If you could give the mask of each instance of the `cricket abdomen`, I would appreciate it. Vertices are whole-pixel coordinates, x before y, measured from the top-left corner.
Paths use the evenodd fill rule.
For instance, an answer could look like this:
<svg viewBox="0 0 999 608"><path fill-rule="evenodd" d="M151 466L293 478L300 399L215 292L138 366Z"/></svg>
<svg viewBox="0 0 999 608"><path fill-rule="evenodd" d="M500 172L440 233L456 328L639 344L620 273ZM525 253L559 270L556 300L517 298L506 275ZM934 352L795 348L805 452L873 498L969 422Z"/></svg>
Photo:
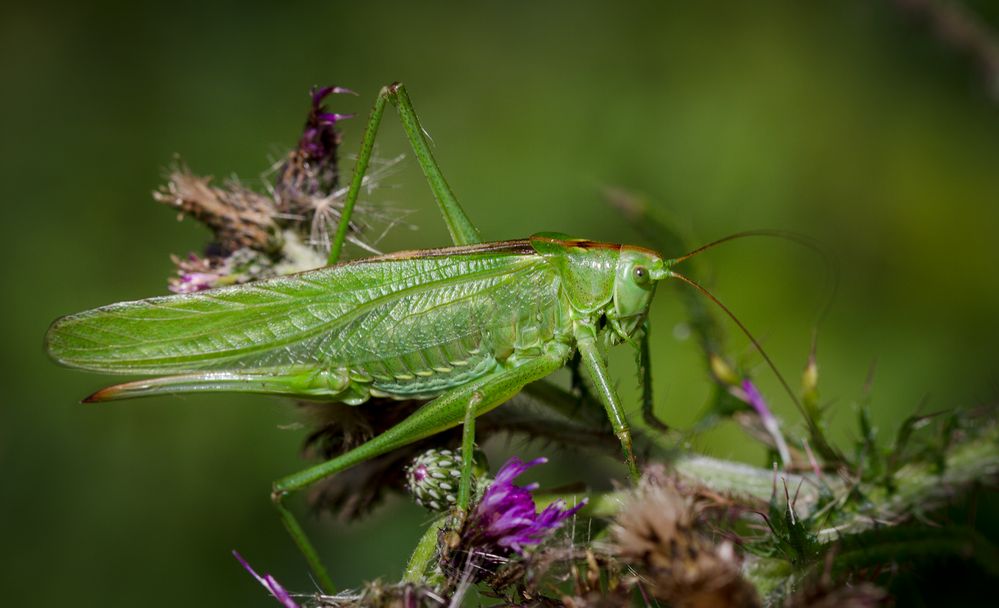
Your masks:
<svg viewBox="0 0 999 608"><path fill-rule="evenodd" d="M461 314L451 314L446 310L440 310L440 318L428 332L426 323L407 323L405 319L393 326L395 341L385 343L386 356L367 358L353 362L349 367L366 378L371 395L405 399L434 397L454 387L462 385L502 367L517 367L525 361L542 354L550 342L567 342L570 328L556 277L545 272L533 290L522 284L494 298L481 299ZM414 345L400 352L398 344Z"/></svg>
<svg viewBox="0 0 999 608"><path fill-rule="evenodd" d="M365 364L364 369L370 374L371 382L370 392L372 396L384 396L398 398L430 398L438 395L451 388L465 384L494 370L498 363L494 356L477 348L461 357L441 356L445 350L439 348L420 351L406 356Z"/></svg>

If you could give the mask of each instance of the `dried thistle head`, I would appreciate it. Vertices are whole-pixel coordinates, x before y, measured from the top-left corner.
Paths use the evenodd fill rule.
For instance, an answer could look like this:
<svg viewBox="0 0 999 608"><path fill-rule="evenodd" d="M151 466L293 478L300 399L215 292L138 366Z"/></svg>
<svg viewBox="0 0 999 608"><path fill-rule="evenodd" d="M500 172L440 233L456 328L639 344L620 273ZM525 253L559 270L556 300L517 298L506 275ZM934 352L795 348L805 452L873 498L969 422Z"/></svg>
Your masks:
<svg viewBox="0 0 999 608"><path fill-rule="evenodd" d="M391 585L387 585L377 582L368 584L361 596L358 606L385 608L424 608L439 607L444 605L444 600L429 587L412 583L402 583Z"/></svg>
<svg viewBox="0 0 999 608"><path fill-rule="evenodd" d="M195 175L182 165L170 170L166 183L152 194L156 201L168 205L206 225L213 232L213 239L205 249L203 257L175 258L179 276L171 280L170 289L175 292L185 293L251 281L311 269L325 264L330 232L340 220L342 190L338 190L337 150L341 139L335 124L349 115L328 112L322 101L331 94L352 92L339 86L311 90L310 110L297 146L288 153L276 172L274 184L264 193L258 192L231 178L219 187L212 184L212 178ZM370 222L354 217L347 235L348 240L372 252L377 252L358 235ZM267 273L244 269L246 257L251 257L254 270L265 266ZM384 215L365 208L362 214L384 220Z"/></svg>
<svg viewBox="0 0 999 608"><path fill-rule="evenodd" d="M275 261L282 258L282 247L285 239L275 219L276 210L271 199L230 179L222 188L211 185L211 178L194 175L185 167L177 167L169 173L168 183L152 194L155 200L178 209L182 215L189 215L206 225L213 233L213 239L206 248L204 257L191 254L183 258L172 256L177 268L177 276L169 279L169 289L176 293L187 293L270 278L278 274Z"/></svg>
<svg viewBox="0 0 999 608"><path fill-rule="evenodd" d="M700 543L699 535L693 530L696 519L695 506L692 497L682 495L676 491L675 486L645 485L632 495L624 507L618 514L612 532L619 556L630 563L640 562L651 568L665 568L671 566L675 558L675 548L686 554L687 545Z"/></svg>
<svg viewBox="0 0 999 608"><path fill-rule="evenodd" d="M646 579L638 583L647 593L678 608L691 608L760 605L753 586L741 576L741 562L731 541L713 542L700 519L698 503L692 493L683 493L677 484L668 480L646 480L632 495L619 512L611 529L617 556L643 573Z"/></svg>
<svg viewBox="0 0 999 608"><path fill-rule="evenodd" d="M448 605L447 601L432 588L428 585L408 582L392 584L387 584L377 580L365 584L364 588L359 592L347 592L338 594L334 596L317 596L312 604L318 607L341 608L439 608Z"/></svg>
<svg viewBox="0 0 999 608"><path fill-rule="evenodd" d="M280 247L280 232L275 221L276 210L273 202L269 197L256 192L233 180L227 181L222 188L211 185L212 178L194 175L185 166L179 166L169 173L166 184L152 194L155 201L177 208L182 215L189 215L206 225L214 234L212 249L213 257L224 257L242 248L248 248L263 252L272 252Z"/></svg>

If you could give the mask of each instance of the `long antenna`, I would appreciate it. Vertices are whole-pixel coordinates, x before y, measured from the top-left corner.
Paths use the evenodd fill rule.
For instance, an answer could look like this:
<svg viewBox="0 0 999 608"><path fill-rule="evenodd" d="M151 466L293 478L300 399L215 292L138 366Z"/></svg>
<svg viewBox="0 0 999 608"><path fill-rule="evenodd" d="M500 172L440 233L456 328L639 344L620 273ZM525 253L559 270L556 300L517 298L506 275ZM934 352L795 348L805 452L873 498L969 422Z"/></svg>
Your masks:
<svg viewBox="0 0 999 608"><path fill-rule="evenodd" d="M813 239L805 235L790 231L771 229L758 229L734 233L701 246L677 258L666 260L667 267L680 263L718 245L734 240L750 237L772 237L787 240L803 246L819 254L824 263L828 280L831 284L828 297L822 307L816 320L812 340L811 352L814 356L817 347L818 333L818 326L821 325L831 308L838 290L839 278L839 270L837 258L822 247ZM675 274L698 288L707 295L713 298L707 290L688 279ZM730 317L738 323L734 316L729 312ZM716 301L719 305L728 312L721 303Z"/></svg>
<svg viewBox="0 0 999 608"><path fill-rule="evenodd" d="M759 229L753 230L737 232L703 245L688 253L678 258L670 260L673 264L679 263L709 249L726 242L742 238L763 236L780 238L801 244L820 253L825 253L814 241L805 235L789 231L770 229Z"/></svg>
<svg viewBox="0 0 999 608"><path fill-rule="evenodd" d="M683 275L672 270L668 270L668 276L677 278L698 290L718 306L740 329L749 339L778 379L786 392L806 420L810 422L810 417L784 378L760 343L742 322L720 300L704 287L695 281ZM722 242L736 237L734 235L717 242ZM688 257L700 250L696 250Z"/></svg>

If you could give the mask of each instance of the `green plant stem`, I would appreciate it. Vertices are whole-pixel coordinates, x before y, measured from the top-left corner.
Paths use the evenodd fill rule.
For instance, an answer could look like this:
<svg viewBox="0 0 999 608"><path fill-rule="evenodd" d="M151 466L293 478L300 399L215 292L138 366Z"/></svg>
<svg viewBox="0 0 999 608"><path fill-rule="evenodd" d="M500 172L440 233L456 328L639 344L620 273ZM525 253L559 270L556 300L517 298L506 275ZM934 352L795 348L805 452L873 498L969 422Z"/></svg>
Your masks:
<svg viewBox="0 0 999 608"><path fill-rule="evenodd" d="M950 446L943 456L944 467L941 472L931 462L914 462L901 467L889 480L889 485L896 490L890 494L884 485L861 484L859 491L866 499L862 509L842 510L830 514L827 527L818 532L820 541L835 539L846 534L855 534L889 522L898 522L909 519L912 514L924 513L950 500L959 493L977 483L995 482L999 477L999 425L993 425L978 436Z"/></svg>

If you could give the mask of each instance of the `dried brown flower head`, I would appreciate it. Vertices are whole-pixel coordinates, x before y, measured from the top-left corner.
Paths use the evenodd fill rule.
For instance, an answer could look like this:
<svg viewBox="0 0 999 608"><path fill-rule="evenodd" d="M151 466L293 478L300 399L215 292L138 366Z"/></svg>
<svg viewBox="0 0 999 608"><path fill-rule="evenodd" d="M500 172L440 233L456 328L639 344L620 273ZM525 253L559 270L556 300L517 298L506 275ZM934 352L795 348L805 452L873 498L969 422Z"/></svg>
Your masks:
<svg viewBox="0 0 999 608"><path fill-rule="evenodd" d="M216 255L224 256L245 247L265 252L275 250L280 243L278 226L274 222L275 209L272 199L230 180L222 188L210 185L212 178L194 175L185 167L178 167L170 172L167 183L152 195L155 200L171 206L203 223L213 231Z"/></svg>
<svg viewBox="0 0 999 608"><path fill-rule="evenodd" d="M363 589L358 592L347 592L332 596L316 596L310 605L323 608L440 608L448 604L447 600L429 586L415 583L405 583L387 584L377 580L365 585Z"/></svg>
<svg viewBox="0 0 999 608"><path fill-rule="evenodd" d="M611 531L619 558L638 569L646 577L639 583L646 593L677 608L690 608L758 606L760 602L752 585L741 576L741 562L731 541L713 542L700 524L698 506L692 495L683 493L676 484L668 480L651 481L647 479L631 496L619 512Z"/></svg>

